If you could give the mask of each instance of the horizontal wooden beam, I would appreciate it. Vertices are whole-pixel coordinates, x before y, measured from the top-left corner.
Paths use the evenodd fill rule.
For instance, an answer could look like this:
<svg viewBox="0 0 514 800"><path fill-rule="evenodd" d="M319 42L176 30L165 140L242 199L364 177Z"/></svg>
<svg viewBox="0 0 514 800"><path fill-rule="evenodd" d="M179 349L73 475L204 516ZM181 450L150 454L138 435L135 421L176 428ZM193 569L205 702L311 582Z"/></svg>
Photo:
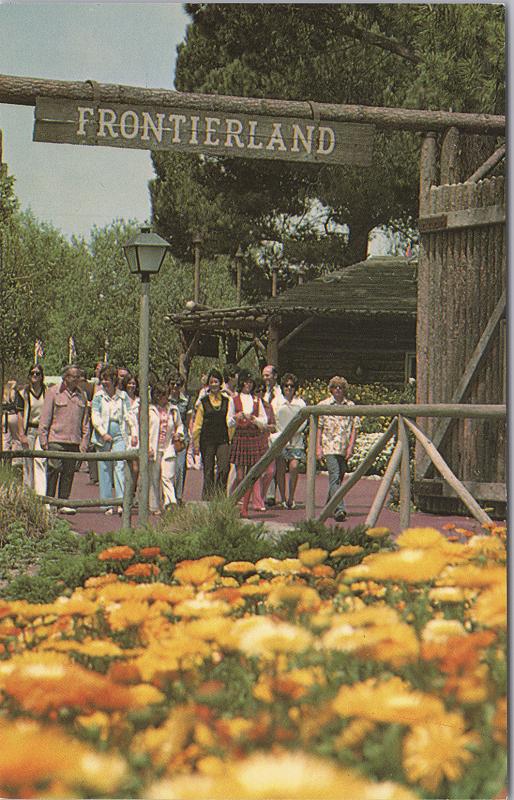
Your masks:
<svg viewBox="0 0 514 800"><path fill-rule="evenodd" d="M233 113L248 113L254 115L278 115L313 118L313 107L308 100L295 101L202 94L183 93L167 89L158 89L85 81L67 81L1 74L0 79L0 103L35 106L38 97L68 99L127 104L146 104ZM505 135L505 116L467 113L324 103L316 103L316 114L320 120L374 124L377 128L418 131L442 131L454 126L463 132L493 135Z"/></svg>
<svg viewBox="0 0 514 800"><path fill-rule="evenodd" d="M429 233L444 230L475 227L496 224L505 223L506 219L505 205L497 205L473 209L467 209L456 211L451 211L420 217L418 221L418 225L420 233Z"/></svg>

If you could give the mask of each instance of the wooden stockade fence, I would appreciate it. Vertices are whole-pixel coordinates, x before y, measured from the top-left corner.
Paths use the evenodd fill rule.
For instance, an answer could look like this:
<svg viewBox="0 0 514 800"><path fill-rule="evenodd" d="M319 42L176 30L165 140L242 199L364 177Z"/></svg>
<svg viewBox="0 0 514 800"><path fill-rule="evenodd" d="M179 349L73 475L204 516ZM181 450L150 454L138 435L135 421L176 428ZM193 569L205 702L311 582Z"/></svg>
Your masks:
<svg viewBox="0 0 514 800"><path fill-rule="evenodd" d="M503 176L477 181L471 179L463 183L430 187L419 222L421 239L418 273L418 305L417 338L418 345L417 400L422 403L451 403L492 404L505 402L506 354L505 312L506 307L505 185ZM423 421L423 430L433 441L453 471L484 500L505 500L505 424L495 419L476 420L462 419L428 419ZM430 481L422 481L432 476L433 469L426 453L418 447L416 472L421 493L431 494Z"/></svg>

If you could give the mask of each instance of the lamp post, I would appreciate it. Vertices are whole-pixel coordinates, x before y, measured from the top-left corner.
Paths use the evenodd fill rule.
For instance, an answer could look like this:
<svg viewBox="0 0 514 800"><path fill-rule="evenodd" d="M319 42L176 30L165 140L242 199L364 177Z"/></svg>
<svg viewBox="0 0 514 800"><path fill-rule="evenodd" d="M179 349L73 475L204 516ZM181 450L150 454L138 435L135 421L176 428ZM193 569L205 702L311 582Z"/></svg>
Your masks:
<svg viewBox="0 0 514 800"><path fill-rule="evenodd" d="M193 234L192 240L194 247L194 302L198 304L200 295L200 247L202 240L201 234L197 230Z"/></svg>
<svg viewBox="0 0 514 800"><path fill-rule="evenodd" d="M239 245L234 257L236 264L236 301L238 308L241 303L241 277L242 261L244 254L243 248Z"/></svg>
<svg viewBox="0 0 514 800"><path fill-rule="evenodd" d="M153 232L146 226L135 238L122 247L124 251L131 273L140 275L141 281L139 347L140 420L139 453L139 522L144 525L148 523L149 501L149 391L148 381L149 365L149 329L150 325L149 302L150 275L158 273L166 255L170 247L169 243Z"/></svg>

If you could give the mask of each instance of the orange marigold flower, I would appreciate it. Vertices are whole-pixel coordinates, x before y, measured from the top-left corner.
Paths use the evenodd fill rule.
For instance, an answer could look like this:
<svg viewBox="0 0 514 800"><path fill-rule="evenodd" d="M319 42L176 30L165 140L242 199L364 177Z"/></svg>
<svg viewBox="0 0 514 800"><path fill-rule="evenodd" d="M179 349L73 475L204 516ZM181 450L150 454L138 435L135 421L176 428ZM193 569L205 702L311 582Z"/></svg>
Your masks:
<svg viewBox="0 0 514 800"><path fill-rule="evenodd" d="M213 565L202 559L200 560L189 560L183 561L177 564L174 571L174 576L180 584L191 584L197 586L207 583L213 583L218 576L217 571Z"/></svg>
<svg viewBox="0 0 514 800"><path fill-rule="evenodd" d="M119 560L130 559L135 555L135 551L131 547L124 545L120 546L114 546L103 551L98 554L98 558L103 561L112 560Z"/></svg>
<svg viewBox="0 0 514 800"><path fill-rule="evenodd" d="M237 574L248 575L256 572L256 568L254 563L247 561L235 561L224 564L223 571L230 574Z"/></svg>
<svg viewBox="0 0 514 800"><path fill-rule="evenodd" d="M340 546L334 550L330 552L330 557L336 558L342 556L351 556L359 554L364 552L364 548L358 545L352 545L346 544Z"/></svg>
<svg viewBox="0 0 514 800"><path fill-rule="evenodd" d="M372 527L367 529L366 534L368 537L377 539L384 538L391 533L390 529L386 527Z"/></svg>
<svg viewBox="0 0 514 800"><path fill-rule="evenodd" d="M326 559L328 555L327 551L321 548L309 548L307 549L299 550L298 558L305 567L314 567L319 564L322 564Z"/></svg>
<svg viewBox="0 0 514 800"><path fill-rule="evenodd" d="M142 548L139 552L140 556L145 557L155 557L161 555L161 548L158 546L147 546L149 547Z"/></svg>
<svg viewBox="0 0 514 800"><path fill-rule="evenodd" d="M445 710L444 705L438 697L414 690L405 682L396 676L386 681L381 681L373 677L363 682L341 687L332 704L335 711L343 717L358 717L380 722L387 722L411 725L437 718L443 715Z"/></svg>
<svg viewBox="0 0 514 800"><path fill-rule="evenodd" d="M331 578L335 576L335 570L330 566L326 564L319 564L312 567L311 571L313 576L320 578Z"/></svg>
<svg viewBox="0 0 514 800"><path fill-rule="evenodd" d="M156 565L145 563L137 563L132 565L131 565L126 569L124 570L124 574L129 577L149 577L152 575L157 575L160 571L158 566Z"/></svg>

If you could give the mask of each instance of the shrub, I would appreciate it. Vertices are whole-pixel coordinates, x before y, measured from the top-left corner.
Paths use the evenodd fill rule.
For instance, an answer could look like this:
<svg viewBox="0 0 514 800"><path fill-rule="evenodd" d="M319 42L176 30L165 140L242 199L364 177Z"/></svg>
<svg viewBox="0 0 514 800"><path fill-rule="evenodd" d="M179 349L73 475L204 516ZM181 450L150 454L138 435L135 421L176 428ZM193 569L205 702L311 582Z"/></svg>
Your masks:
<svg viewBox="0 0 514 800"><path fill-rule="evenodd" d="M32 491L21 485L16 469L3 467L0 474L0 548L9 536L9 532L15 525L18 535L27 537L32 540L36 539L44 535L51 528L53 516L45 507L40 498Z"/></svg>

